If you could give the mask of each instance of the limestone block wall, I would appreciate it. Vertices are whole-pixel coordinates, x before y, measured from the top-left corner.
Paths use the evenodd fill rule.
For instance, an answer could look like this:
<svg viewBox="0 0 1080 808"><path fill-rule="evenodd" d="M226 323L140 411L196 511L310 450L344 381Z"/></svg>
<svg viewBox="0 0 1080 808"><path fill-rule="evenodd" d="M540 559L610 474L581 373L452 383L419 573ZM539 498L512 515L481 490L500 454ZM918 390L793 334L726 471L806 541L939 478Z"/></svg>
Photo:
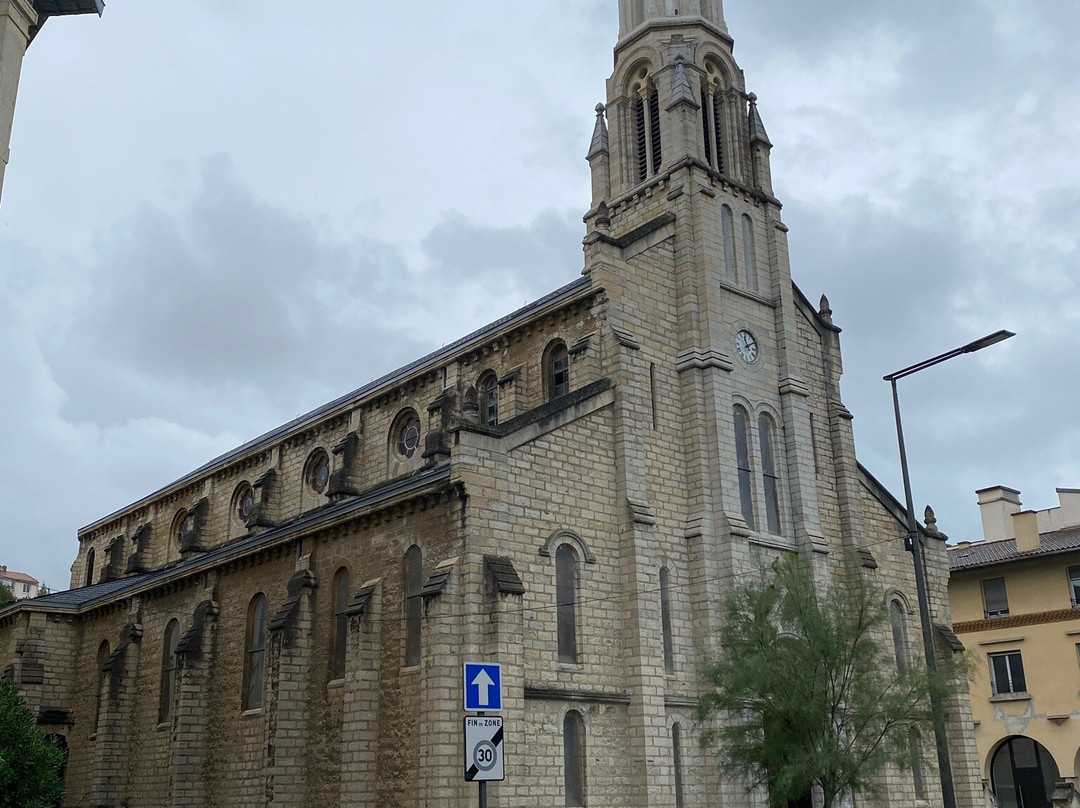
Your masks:
<svg viewBox="0 0 1080 808"><path fill-rule="evenodd" d="M424 467L423 449L426 432L433 427L428 410L447 385L458 394L453 414L460 417L460 397L489 370L502 380L500 422L539 406L546 400L541 363L545 348L556 339L577 350L575 360L591 350L581 341L598 330L596 320L586 300L538 314L536 319L463 351L440 368L428 368L403 378L399 385L328 415L317 424L283 436L277 443L252 449L227 466L212 470L182 486L126 509L80 532L80 551L72 567L71 587L84 586L88 579L96 583L111 575L121 578L128 570L131 556L138 550L144 569L156 569L183 558L179 530L182 516L197 512L198 547L205 551L250 534L251 527L238 516L238 495L242 487L254 485L256 501L266 504L256 528L285 523L329 503L331 491L317 492L305 474L314 455L325 452L335 472L342 469L345 455L334 450L353 434L356 448L350 455L352 466L344 471L352 494ZM421 423L420 447L411 458L396 453L391 429L405 410L415 411ZM596 379L594 363L573 361L570 373L571 388L581 387ZM93 548L93 571L88 561Z"/></svg>

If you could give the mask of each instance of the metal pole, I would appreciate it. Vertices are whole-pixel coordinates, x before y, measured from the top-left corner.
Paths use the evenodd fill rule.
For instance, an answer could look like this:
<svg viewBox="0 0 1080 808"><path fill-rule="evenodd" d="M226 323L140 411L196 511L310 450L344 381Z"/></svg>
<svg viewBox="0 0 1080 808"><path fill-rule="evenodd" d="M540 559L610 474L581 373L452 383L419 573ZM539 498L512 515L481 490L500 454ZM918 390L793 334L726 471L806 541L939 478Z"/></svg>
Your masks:
<svg viewBox="0 0 1080 808"><path fill-rule="evenodd" d="M488 804L487 795L487 781L481 781L478 783L479 791L479 808L487 808Z"/></svg>
<svg viewBox="0 0 1080 808"><path fill-rule="evenodd" d="M896 379L892 378L891 382L903 481L906 501L908 538L913 556L917 594L927 669L934 675L938 671L927 592L923 555L914 508L900 410ZM956 803L944 716L944 709L937 692L931 692L931 704L943 803L943 808L956 808Z"/></svg>

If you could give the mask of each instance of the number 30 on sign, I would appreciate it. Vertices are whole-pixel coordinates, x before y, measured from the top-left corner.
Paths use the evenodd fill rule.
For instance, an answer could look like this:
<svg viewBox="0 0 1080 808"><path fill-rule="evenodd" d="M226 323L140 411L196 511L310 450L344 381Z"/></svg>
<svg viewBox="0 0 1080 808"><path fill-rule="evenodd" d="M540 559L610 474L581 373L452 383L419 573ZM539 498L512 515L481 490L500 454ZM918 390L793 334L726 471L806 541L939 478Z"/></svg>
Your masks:
<svg viewBox="0 0 1080 808"><path fill-rule="evenodd" d="M464 778L466 782L501 781L505 779L504 770L503 719L499 717L477 717L471 716L464 719Z"/></svg>

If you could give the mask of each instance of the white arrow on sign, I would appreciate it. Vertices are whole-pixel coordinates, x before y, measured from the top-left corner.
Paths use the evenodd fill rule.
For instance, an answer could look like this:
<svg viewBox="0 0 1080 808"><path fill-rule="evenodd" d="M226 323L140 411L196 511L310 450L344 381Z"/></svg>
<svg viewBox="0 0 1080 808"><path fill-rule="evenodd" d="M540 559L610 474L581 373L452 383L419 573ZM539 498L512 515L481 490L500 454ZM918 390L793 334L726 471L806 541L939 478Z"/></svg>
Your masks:
<svg viewBox="0 0 1080 808"><path fill-rule="evenodd" d="M477 688L478 704L482 707L490 705L489 689L495 685L494 681L484 669L482 668L470 684Z"/></svg>

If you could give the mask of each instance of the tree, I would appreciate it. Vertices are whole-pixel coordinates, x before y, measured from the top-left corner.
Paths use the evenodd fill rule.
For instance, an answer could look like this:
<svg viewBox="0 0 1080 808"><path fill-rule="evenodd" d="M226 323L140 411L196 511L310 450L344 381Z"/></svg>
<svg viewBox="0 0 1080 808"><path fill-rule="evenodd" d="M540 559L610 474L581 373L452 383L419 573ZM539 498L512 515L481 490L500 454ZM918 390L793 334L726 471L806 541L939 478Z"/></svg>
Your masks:
<svg viewBox="0 0 1080 808"><path fill-rule="evenodd" d="M15 597L11 587L6 584L0 584L0 607L5 606L15 601Z"/></svg>
<svg viewBox="0 0 1080 808"><path fill-rule="evenodd" d="M49 808L58 802L64 792L59 772L64 760L64 752L39 729L31 712L20 697L16 686L9 682L0 682L0 808Z"/></svg>
<svg viewBox="0 0 1080 808"><path fill-rule="evenodd" d="M705 676L708 691L698 702L698 718L707 723L702 743L717 745L722 770L728 774L749 774L753 785L766 785L777 806L804 799L815 784L823 791L825 808L832 808L844 797L875 790L875 777L890 761L904 768L923 763L920 745L910 741L916 731L926 737L930 721L928 705L931 690L944 688L943 680L909 664L903 674L879 641L888 622L884 597L858 582L818 590L803 558L792 558L776 564L776 583L752 582L741 584L726 601L724 625L719 635L721 655L706 665Z"/></svg>

